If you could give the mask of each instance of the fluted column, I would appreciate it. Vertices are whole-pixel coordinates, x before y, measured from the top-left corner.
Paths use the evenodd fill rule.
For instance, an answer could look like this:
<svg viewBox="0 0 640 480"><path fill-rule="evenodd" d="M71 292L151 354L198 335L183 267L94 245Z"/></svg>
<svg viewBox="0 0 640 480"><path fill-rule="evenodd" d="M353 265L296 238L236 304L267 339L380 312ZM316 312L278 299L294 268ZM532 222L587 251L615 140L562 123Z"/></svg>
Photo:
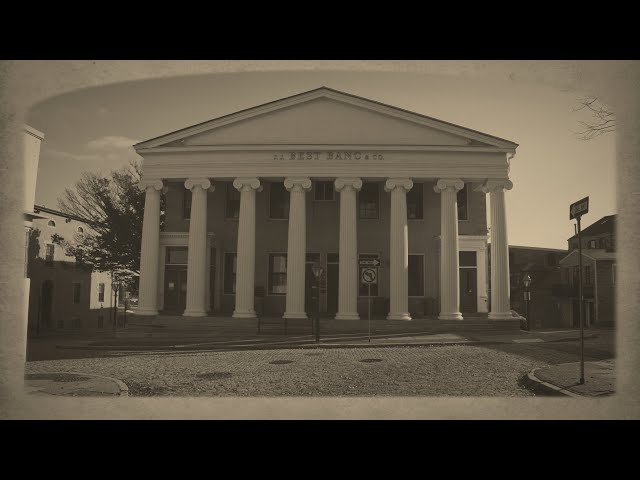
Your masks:
<svg viewBox="0 0 640 480"><path fill-rule="evenodd" d="M339 263L339 282L338 311L335 318L341 320L359 320L357 309L358 283L357 232L356 192L362 188L362 182L360 178L337 178L334 183L335 190L340 192Z"/></svg>
<svg viewBox="0 0 640 480"><path fill-rule="evenodd" d="M413 182L407 178L394 178L386 180L385 191L391 192L390 252L390 311L387 317L388 320L411 320L408 308L408 236L406 194L413 186Z"/></svg>
<svg viewBox="0 0 640 480"><path fill-rule="evenodd" d="M448 320L462 320L463 318L460 312L459 261L458 234L457 192L464 187L464 182L460 179L440 179L434 187L435 192L441 193L441 231L440 254L440 312L439 319Z"/></svg>
<svg viewBox="0 0 640 480"><path fill-rule="evenodd" d="M255 212L256 190L261 190L259 178L236 178L233 183L234 188L241 192L239 218L237 249L236 289L236 306L233 314L233 318L256 318L254 307L255 261L255 238L256 234L255 223Z"/></svg>
<svg viewBox="0 0 640 480"><path fill-rule="evenodd" d="M138 187L145 192L145 203L143 219L140 266L139 289L139 305L137 311L137 315L158 315L157 279L158 275L158 267L160 220L160 196L164 183L160 180L152 180L148 181L142 180Z"/></svg>
<svg viewBox="0 0 640 480"><path fill-rule="evenodd" d="M512 189L513 185L510 180L502 179L498 180L488 180L482 187L482 191L490 194L491 236L491 310L489 314L489 319L496 320L512 319L510 303L510 278L508 245L504 191Z"/></svg>
<svg viewBox="0 0 640 480"><path fill-rule="evenodd" d="M290 177L285 179L284 184L286 188L290 193L290 209L288 227L287 275L286 310L283 318L295 318L306 319L305 304L305 271L306 249L306 193L311 187L311 182L309 178L296 178Z"/></svg>
<svg viewBox="0 0 640 480"><path fill-rule="evenodd" d="M210 180L205 178L190 178L185 181L184 187L192 191L192 198L188 246L187 284L186 301L186 308L182 316L191 316L195 317L206 316L207 312L206 297L206 278L208 267L206 263L207 235L207 193L211 186Z"/></svg>

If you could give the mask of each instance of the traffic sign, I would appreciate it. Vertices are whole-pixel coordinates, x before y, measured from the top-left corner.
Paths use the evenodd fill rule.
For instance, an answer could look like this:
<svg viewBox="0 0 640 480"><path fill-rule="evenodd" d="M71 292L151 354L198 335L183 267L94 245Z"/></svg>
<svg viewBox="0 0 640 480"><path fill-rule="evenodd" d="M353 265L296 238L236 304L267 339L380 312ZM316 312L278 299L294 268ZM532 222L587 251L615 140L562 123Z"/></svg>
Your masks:
<svg viewBox="0 0 640 480"><path fill-rule="evenodd" d="M369 283L367 284L376 283L377 281L377 274L376 269L372 268L366 268L362 270L361 277L364 283Z"/></svg>
<svg viewBox="0 0 640 480"><path fill-rule="evenodd" d="M570 205L570 220L588 213L589 201L589 197L586 197Z"/></svg>
<svg viewBox="0 0 640 480"><path fill-rule="evenodd" d="M361 267L366 266L372 266L376 267L380 265L380 261L378 259L372 258L368 258L370 259L360 259L359 263Z"/></svg>

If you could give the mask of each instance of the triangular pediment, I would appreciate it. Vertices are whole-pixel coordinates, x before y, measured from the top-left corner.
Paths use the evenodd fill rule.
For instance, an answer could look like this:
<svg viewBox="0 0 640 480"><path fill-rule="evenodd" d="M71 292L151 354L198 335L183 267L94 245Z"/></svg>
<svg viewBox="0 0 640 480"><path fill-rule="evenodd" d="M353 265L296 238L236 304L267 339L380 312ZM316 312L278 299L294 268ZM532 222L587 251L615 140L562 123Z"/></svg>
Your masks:
<svg viewBox="0 0 640 480"><path fill-rule="evenodd" d="M280 100L222 117L137 144L136 150L163 147L195 147L239 145L390 145L500 148L510 151L518 147L515 143L442 121L323 87L309 92Z"/></svg>

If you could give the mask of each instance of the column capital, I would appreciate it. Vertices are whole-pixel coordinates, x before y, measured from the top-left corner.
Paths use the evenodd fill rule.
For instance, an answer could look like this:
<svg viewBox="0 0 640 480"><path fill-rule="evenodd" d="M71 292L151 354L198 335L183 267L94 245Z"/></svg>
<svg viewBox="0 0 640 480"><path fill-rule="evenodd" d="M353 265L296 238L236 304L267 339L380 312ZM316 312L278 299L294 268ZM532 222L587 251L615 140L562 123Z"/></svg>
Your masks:
<svg viewBox="0 0 640 480"><path fill-rule="evenodd" d="M185 188L189 190L194 191L195 187L200 187L204 190L214 191L215 187L214 187L209 179L205 178L188 178L184 184Z"/></svg>
<svg viewBox="0 0 640 480"><path fill-rule="evenodd" d="M309 191L311 188L311 182L310 178L306 177L287 177L284 181L285 188L290 192L293 191Z"/></svg>
<svg viewBox="0 0 640 480"><path fill-rule="evenodd" d="M508 179L489 179L481 186L481 190L485 193L496 192L502 190L511 190L514 184Z"/></svg>
<svg viewBox="0 0 640 480"><path fill-rule="evenodd" d="M337 178L334 182L334 187L336 191L340 192L346 188L351 188L356 191L359 191L362 187L363 183L360 178L355 178L347 177L343 178Z"/></svg>
<svg viewBox="0 0 640 480"><path fill-rule="evenodd" d="M259 179L255 177L238 177L233 182L233 186L239 191L247 191L254 190L261 191L262 189L261 183Z"/></svg>
<svg viewBox="0 0 640 480"><path fill-rule="evenodd" d="M406 191L412 190L413 184L412 179L407 178L389 178L385 183L385 188L384 186L386 192L390 192L397 188L402 188Z"/></svg>
<svg viewBox="0 0 640 480"><path fill-rule="evenodd" d="M144 179L139 182L138 187L141 191L145 191L150 188L157 191L164 190L164 184L162 180L158 179Z"/></svg>
<svg viewBox="0 0 640 480"><path fill-rule="evenodd" d="M458 179L439 179L434 187L434 191L437 193L440 193L444 191L451 191L456 192L464 188L464 183L461 179L457 178Z"/></svg>

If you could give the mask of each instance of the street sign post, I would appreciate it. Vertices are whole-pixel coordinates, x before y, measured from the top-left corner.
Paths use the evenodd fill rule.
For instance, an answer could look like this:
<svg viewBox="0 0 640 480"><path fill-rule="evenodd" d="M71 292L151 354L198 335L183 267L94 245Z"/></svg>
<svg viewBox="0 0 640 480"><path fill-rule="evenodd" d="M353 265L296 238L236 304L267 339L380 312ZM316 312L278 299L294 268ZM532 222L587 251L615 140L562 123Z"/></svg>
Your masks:
<svg viewBox="0 0 640 480"><path fill-rule="evenodd" d="M371 338L371 331L370 327L371 313L371 283L377 283L377 265L373 268L368 267L362 269L361 274L361 279L363 283L367 284L368 288L368 341L370 344ZM379 261L374 259L376 261L379 265ZM362 260L361 265L362 267Z"/></svg>
<svg viewBox="0 0 640 480"><path fill-rule="evenodd" d="M581 231L581 216L588 213L589 203L589 197L586 197L570 205L570 219L576 219L577 225L578 244L579 256L579 273L578 277L579 281L579 304L580 326L580 379L579 384L585 384L584 371L584 309L582 271L582 254Z"/></svg>

